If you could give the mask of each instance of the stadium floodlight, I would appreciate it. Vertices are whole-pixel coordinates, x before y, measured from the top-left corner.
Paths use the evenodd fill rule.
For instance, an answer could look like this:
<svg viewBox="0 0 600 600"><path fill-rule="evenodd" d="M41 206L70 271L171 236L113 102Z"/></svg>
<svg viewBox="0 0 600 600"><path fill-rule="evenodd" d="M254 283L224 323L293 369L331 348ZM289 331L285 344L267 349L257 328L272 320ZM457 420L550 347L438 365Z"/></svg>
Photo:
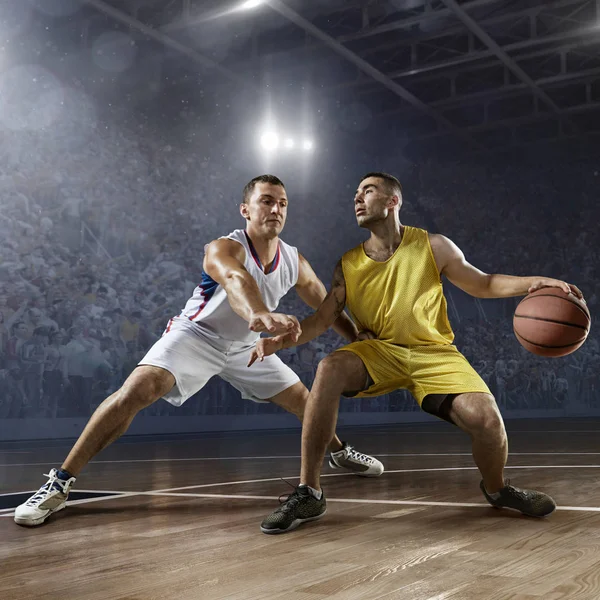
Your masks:
<svg viewBox="0 0 600 600"><path fill-rule="evenodd" d="M241 4L239 8L242 10L245 10L254 8L262 4L264 0L248 0Z"/></svg>
<svg viewBox="0 0 600 600"><path fill-rule="evenodd" d="M311 151L313 149L314 145L312 141L310 140L305 140L303 143L303 149L307 151Z"/></svg>
<svg viewBox="0 0 600 600"><path fill-rule="evenodd" d="M273 150L278 148L279 144L279 139L278 134L272 131L264 132L261 137L260 142L263 148L267 150Z"/></svg>
<svg viewBox="0 0 600 600"><path fill-rule="evenodd" d="M288 138L285 142L285 148L289 149L293 149L295 145L295 143L293 139L292 138Z"/></svg>

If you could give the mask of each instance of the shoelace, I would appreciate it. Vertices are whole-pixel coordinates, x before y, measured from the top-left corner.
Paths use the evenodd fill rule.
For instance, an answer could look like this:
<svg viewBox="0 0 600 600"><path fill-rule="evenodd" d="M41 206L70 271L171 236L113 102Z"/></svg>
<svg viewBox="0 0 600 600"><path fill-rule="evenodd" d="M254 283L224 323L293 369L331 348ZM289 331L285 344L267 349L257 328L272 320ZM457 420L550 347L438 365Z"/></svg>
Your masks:
<svg viewBox="0 0 600 600"><path fill-rule="evenodd" d="M44 474L44 476L49 478L48 482L41 487L36 494L33 495L26 503L27 506L35 506L39 504L46 499L47 496L53 489L61 491L64 493L64 485L60 485L58 477L54 474Z"/></svg>
<svg viewBox="0 0 600 600"><path fill-rule="evenodd" d="M300 501L300 496L298 492L296 487L285 479L282 478L280 479L293 488L293 492L289 494L281 494L278 499L281 506L277 509L280 512L284 512L291 509L297 505Z"/></svg>
<svg viewBox="0 0 600 600"><path fill-rule="evenodd" d="M291 484L287 479L280 477L281 481L287 483L294 491L290 494L280 494L278 499L281 506L276 510L285 510L288 504L290 508L300 502L300 498L298 496L298 492L295 485Z"/></svg>
<svg viewBox="0 0 600 600"><path fill-rule="evenodd" d="M351 446L348 445L346 449L349 457L361 462L369 464L373 463L372 457L363 454L357 451Z"/></svg>
<svg viewBox="0 0 600 600"><path fill-rule="evenodd" d="M523 500L529 500L536 495L529 492L515 487L510 484L510 479L505 479L504 493L515 498Z"/></svg>
<svg viewBox="0 0 600 600"><path fill-rule="evenodd" d="M509 495L515 498L526 500L530 500L534 498L536 494L525 490L520 489L510 485L510 480L506 480L505 485L506 490Z"/></svg>

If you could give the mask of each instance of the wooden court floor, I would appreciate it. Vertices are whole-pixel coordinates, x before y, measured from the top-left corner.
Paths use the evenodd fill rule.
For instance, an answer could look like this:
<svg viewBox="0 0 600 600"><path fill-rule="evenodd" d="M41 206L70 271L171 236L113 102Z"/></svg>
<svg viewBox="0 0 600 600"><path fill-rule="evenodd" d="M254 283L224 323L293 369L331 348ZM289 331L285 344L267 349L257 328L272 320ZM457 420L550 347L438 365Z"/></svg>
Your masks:
<svg viewBox="0 0 600 600"><path fill-rule="evenodd" d="M41 527L27 530L12 522L12 506L21 493L37 490L51 466L58 466L70 445L63 442L4 444L0 448L0 592L0 600L46 599L133 600L171 599L228 600L381 600L600 600L600 420L530 421L507 422L510 446L508 476L516 486L540 488L554 496L560 508L549 518L538 520L488 507L480 493L467 437L444 422L342 430L342 437L383 461L387 470L382 477L368 480L322 468L329 511L324 518L285 535L267 536L258 530L262 518L276 508L278 496L291 490L279 477L298 483L300 432L263 432L125 440L103 451L78 479L75 491L98 495L76 500Z"/></svg>

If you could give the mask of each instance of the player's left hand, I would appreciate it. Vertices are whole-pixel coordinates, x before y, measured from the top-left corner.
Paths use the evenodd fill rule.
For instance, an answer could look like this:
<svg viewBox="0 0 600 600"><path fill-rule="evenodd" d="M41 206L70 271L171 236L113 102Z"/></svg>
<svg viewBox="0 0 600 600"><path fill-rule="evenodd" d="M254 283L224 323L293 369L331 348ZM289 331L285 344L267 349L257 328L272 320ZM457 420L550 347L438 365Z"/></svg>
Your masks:
<svg viewBox="0 0 600 600"><path fill-rule="evenodd" d="M546 287L556 287L562 289L566 293L571 293L581 300L585 302L581 290L576 286L560 280L549 278L540 278L533 283L528 290L528 294Z"/></svg>
<svg viewBox="0 0 600 600"><path fill-rule="evenodd" d="M361 341L373 339L376 339L376 336L372 331L368 330L363 330L359 332L355 341Z"/></svg>

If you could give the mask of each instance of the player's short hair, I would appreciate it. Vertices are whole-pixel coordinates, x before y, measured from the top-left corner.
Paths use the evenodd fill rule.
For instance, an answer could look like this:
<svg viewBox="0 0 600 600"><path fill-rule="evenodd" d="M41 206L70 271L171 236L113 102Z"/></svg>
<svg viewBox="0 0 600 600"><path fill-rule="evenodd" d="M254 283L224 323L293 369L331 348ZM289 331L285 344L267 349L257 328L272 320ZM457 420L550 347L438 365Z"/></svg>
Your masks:
<svg viewBox="0 0 600 600"><path fill-rule="evenodd" d="M361 182L370 177L375 177L384 180L389 192L393 195L401 196L403 191L402 186L399 180L395 177L387 173L383 172L370 172L362 177Z"/></svg>
<svg viewBox="0 0 600 600"><path fill-rule="evenodd" d="M273 175L268 174L264 174L256 177L246 184L243 191L243 197L242 202L247 204L254 190L255 186L259 183L265 183L273 185L278 185L285 189L284 183L277 177Z"/></svg>

